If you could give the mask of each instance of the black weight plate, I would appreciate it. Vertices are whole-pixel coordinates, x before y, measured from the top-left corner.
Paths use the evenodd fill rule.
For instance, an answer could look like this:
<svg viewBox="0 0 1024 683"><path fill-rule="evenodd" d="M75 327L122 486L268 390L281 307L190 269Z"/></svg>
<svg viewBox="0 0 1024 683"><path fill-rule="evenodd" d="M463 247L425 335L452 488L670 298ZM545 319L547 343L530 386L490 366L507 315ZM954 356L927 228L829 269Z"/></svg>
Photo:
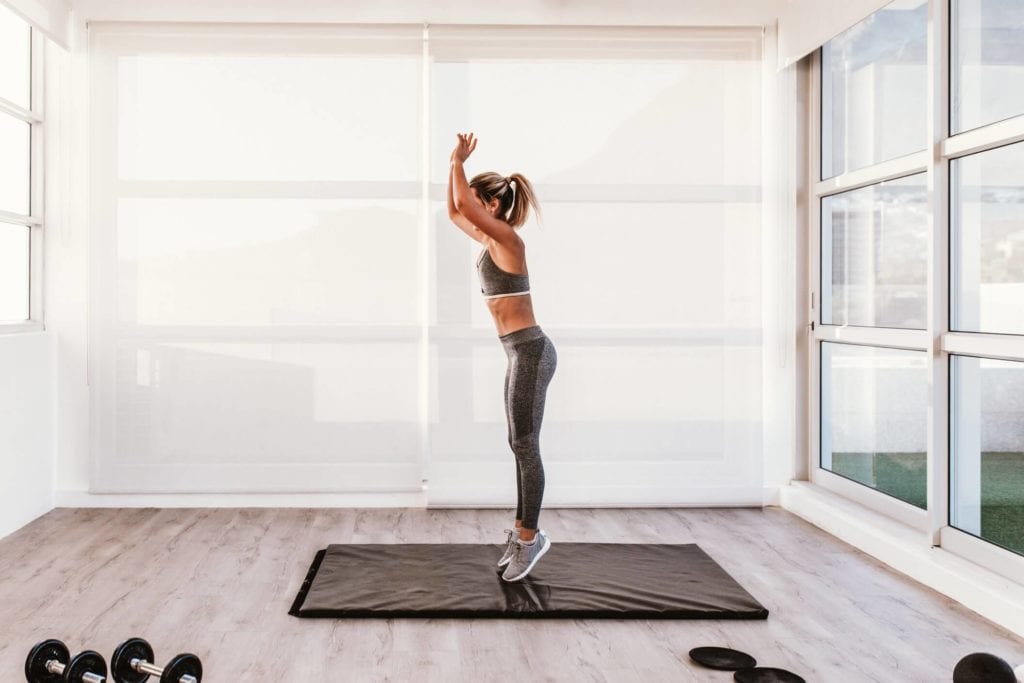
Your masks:
<svg viewBox="0 0 1024 683"><path fill-rule="evenodd" d="M30 652L26 660L25 670L26 680L30 683L60 683L63 679L63 675L47 672L46 665L47 660L55 660L66 665L70 659L70 653L68 649L61 641L54 639L48 639L37 644Z"/></svg>
<svg viewBox="0 0 1024 683"><path fill-rule="evenodd" d="M957 664L953 673L953 683L1016 683L1016 677L1012 667L1008 662L993 654L979 652L966 655Z"/></svg>
<svg viewBox="0 0 1024 683"><path fill-rule="evenodd" d="M107 668L105 660L98 652L86 650L74 656L65 670L63 680L72 683L81 683L83 675L87 673L92 673L101 676L105 678L107 674Z"/></svg>
<svg viewBox="0 0 1024 683"><path fill-rule="evenodd" d="M200 660L195 654L184 653L175 656L165 668L163 674L160 679L161 683L179 683L181 676L188 674L194 677L198 683L202 679L202 668Z"/></svg>
<svg viewBox="0 0 1024 683"><path fill-rule="evenodd" d="M757 667L739 670L734 673L734 680L740 683L806 683L803 678L789 671L777 668L767 667Z"/></svg>
<svg viewBox="0 0 1024 683"><path fill-rule="evenodd" d="M748 654L738 650L720 647L707 646L694 648L689 651L690 658L707 667L722 670L735 670L747 668L752 668L756 666L756 660Z"/></svg>
<svg viewBox="0 0 1024 683"><path fill-rule="evenodd" d="M141 638L130 638L122 643L115 649L111 661L111 672L115 683L142 683L148 679L150 674L137 671L131 667L131 659L137 659L144 660L150 664L154 664L154 651L148 642Z"/></svg>

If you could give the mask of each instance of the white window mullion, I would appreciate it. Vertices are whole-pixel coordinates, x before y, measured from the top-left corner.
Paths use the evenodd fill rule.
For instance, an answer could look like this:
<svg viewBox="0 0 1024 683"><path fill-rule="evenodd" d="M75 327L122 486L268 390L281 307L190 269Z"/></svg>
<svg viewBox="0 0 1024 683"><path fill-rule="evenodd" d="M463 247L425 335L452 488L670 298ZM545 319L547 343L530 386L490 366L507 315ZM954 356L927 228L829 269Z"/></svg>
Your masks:
<svg viewBox="0 0 1024 683"><path fill-rule="evenodd" d="M1024 141L1024 114L1015 117L1003 120L946 138L941 141L941 154L943 158L949 159L975 153L1018 142Z"/></svg>
<svg viewBox="0 0 1024 683"><path fill-rule="evenodd" d="M35 110L27 110L10 101L0 97L0 112L29 123L37 123L42 121L41 117Z"/></svg>
<svg viewBox="0 0 1024 683"><path fill-rule="evenodd" d="M948 354L969 355L1006 360L1024 361L1024 337L1018 335L950 332L941 338L941 346L943 351Z"/></svg>
<svg viewBox="0 0 1024 683"><path fill-rule="evenodd" d="M878 328L855 326L817 325L814 336L816 341L824 341L866 345L913 350L924 350L929 348L928 335L926 330L890 328Z"/></svg>
<svg viewBox="0 0 1024 683"><path fill-rule="evenodd" d="M820 312L824 307L821 296L821 277L823 268L821 248L821 199L813 192L808 202L808 228L809 234L808 265L810 301L804 330L808 331L808 412L808 476L813 480L820 464L820 440L821 418L820 393L820 343L815 332L821 323L822 317ZM810 157L807 165L809 174L807 187L813 188L818 185L821 176L822 140L821 136L822 110L821 85L821 48L812 54L809 72L810 84L809 90L810 112L808 129L809 141L807 147Z"/></svg>
<svg viewBox="0 0 1024 683"><path fill-rule="evenodd" d="M948 525L949 479L948 457L949 449L949 384L948 355L942 350L942 340L949 330L949 269L949 175L948 160L942 156L943 142L949 135L949 52L948 48L949 4L946 0L930 0L928 11L928 137L930 156L927 180L929 202L928 259L927 277L929 297L927 324L928 349L930 362L927 435L928 537L932 546L940 544L942 528Z"/></svg>
<svg viewBox="0 0 1024 683"><path fill-rule="evenodd" d="M29 226L41 224L41 219L37 217L23 215L0 210L0 222L16 224Z"/></svg>
<svg viewBox="0 0 1024 683"><path fill-rule="evenodd" d="M45 110L44 57L46 42L42 35L33 27L31 42L31 96L32 118L30 133L31 162L30 179L30 247L29 317L32 322L44 323L43 292L44 260L43 237L44 211L44 158Z"/></svg>
<svg viewBox="0 0 1024 683"><path fill-rule="evenodd" d="M814 183L814 193L816 197L844 192L872 185L925 171L930 163L930 158L927 151L923 151L910 154L864 168L855 170Z"/></svg>

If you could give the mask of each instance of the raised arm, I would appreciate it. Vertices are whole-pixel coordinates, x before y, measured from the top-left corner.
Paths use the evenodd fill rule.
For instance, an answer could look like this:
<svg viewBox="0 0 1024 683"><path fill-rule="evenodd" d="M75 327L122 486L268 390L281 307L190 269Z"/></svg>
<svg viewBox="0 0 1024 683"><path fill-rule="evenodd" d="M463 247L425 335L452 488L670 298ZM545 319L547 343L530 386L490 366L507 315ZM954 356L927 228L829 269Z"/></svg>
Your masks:
<svg viewBox="0 0 1024 683"><path fill-rule="evenodd" d="M450 165L447 189L447 195L448 213L450 220L466 234L473 239L483 244L485 235L467 218L459 212L455 205L453 193L453 182L454 168Z"/></svg>
<svg viewBox="0 0 1024 683"><path fill-rule="evenodd" d="M451 164L452 171L451 176L455 207L458 212L468 219L470 223L486 235L500 244L511 247L519 243L519 237L508 223L492 216L475 197L466 178L462 160L457 153L453 157Z"/></svg>

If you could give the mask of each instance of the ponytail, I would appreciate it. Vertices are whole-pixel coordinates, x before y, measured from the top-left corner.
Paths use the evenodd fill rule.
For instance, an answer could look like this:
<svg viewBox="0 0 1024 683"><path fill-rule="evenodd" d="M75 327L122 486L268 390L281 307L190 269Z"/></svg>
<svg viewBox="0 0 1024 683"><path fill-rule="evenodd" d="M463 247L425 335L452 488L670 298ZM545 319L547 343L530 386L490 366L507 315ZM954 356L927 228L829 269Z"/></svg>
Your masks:
<svg viewBox="0 0 1024 683"><path fill-rule="evenodd" d="M541 213L532 184L521 173L515 172L509 176L514 192L512 203L507 221L513 228L518 227L525 223L528 217L529 209L531 205L540 220Z"/></svg>

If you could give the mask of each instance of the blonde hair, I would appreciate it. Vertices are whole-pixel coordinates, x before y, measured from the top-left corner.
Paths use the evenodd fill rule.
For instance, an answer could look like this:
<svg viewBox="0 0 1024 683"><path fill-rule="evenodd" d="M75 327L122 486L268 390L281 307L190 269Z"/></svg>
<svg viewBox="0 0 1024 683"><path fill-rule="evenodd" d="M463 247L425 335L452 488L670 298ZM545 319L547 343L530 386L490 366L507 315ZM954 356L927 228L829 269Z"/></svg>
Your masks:
<svg viewBox="0 0 1024 683"><path fill-rule="evenodd" d="M532 206L540 219L541 213L532 184L522 174L514 172L507 178L495 172L484 172L474 176L468 184L477 190L478 194L486 205L494 198L499 198L499 214L512 228L517 228L526 222L530 206Z"/></svg>

